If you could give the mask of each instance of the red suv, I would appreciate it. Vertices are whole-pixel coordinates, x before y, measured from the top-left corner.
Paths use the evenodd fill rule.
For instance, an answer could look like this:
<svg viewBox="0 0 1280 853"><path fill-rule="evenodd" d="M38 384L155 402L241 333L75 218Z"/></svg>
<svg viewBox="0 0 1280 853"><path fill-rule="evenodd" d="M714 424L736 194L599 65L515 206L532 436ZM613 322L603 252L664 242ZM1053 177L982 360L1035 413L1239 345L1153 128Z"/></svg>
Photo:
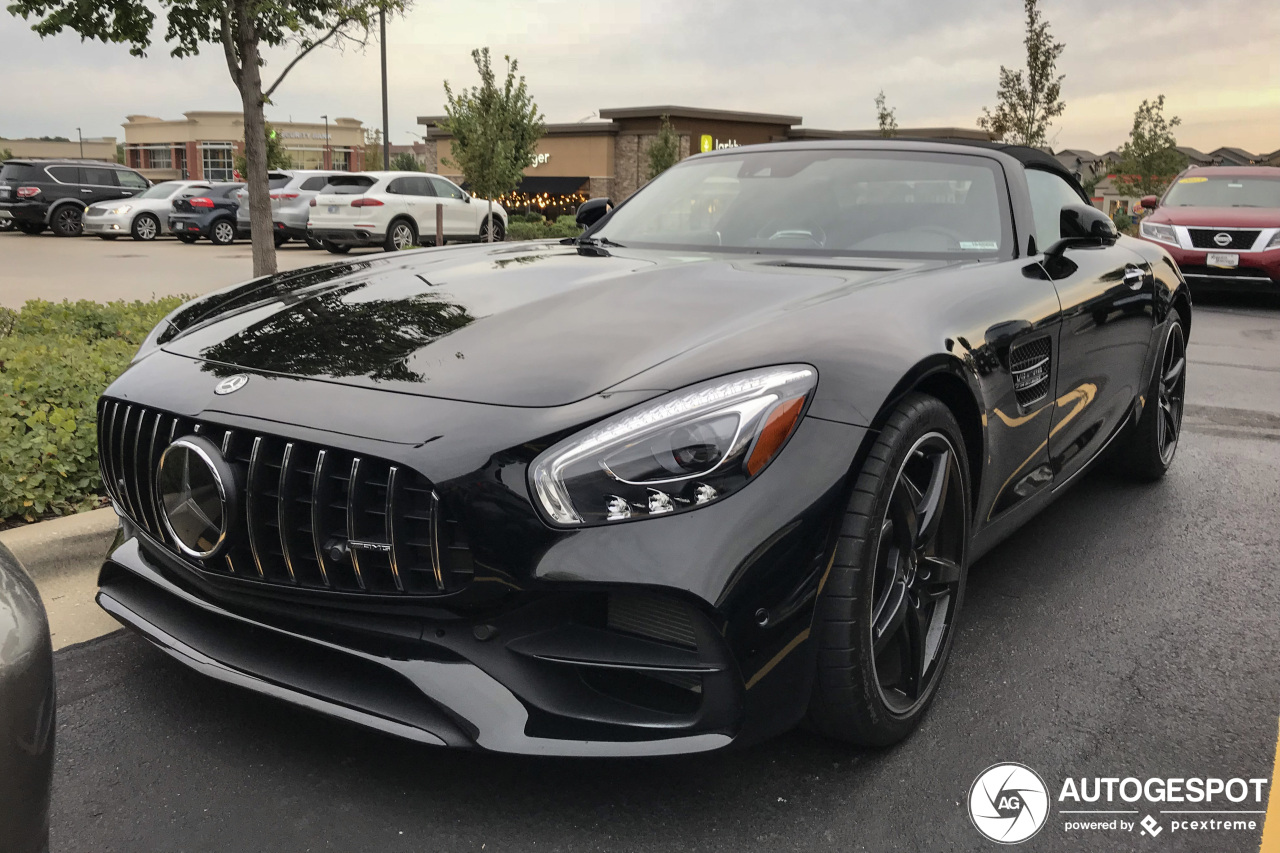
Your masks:
<svg viewBox="0 0 1280 853"><path fill-rule="evenodd" d="M1140 223L1140 237L1163 246L1174 257L1191 287L1207 285L1250 291L1280 284L1280 167L1193 167L1179 175L1158 201L1154 195L1141 199L1142 206L1155 211Z"/></svg>

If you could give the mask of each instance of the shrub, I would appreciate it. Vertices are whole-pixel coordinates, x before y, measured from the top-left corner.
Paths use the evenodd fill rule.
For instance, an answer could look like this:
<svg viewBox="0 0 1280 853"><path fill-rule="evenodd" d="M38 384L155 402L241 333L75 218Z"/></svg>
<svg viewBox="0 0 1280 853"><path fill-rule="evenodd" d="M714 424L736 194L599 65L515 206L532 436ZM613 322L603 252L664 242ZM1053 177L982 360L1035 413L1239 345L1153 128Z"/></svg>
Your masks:
<svg viewBox="0 0 1280 853"><path fill-rule="evenodd" d="M102 491L96 452L96 404L98 396L126 367L148 332L167 314L184 301L185 297L170 297L162 300L106 303L28 301L21 311L0 310L0 520L18 516L30 522L45 514L61 515L95 506Z"/></svg>
<svg viewBox="0 0 1280 853"><path fill-rule="evenodd" d="M559 217L553 222L544 220L538 223L510 221L508 227L508 238L512 240L560 239L578 236L582 231L573 216L565 215Z"/></svg>
<svg viewBox="0 0 1280 853"><path fill-rule="evenodd" d="M1129 214L1122 210L1117 210L1112 217L1112 221L1119 232L1126 233L1133 225L1133 221Z"/></svg>

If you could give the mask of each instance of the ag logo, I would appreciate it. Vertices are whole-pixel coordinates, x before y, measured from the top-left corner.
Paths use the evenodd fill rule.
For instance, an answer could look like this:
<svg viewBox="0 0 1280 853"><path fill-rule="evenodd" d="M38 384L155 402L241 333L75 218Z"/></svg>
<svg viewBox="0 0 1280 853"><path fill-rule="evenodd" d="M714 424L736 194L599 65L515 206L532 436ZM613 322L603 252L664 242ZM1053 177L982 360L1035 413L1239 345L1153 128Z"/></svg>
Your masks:
<svg viewBox="0 0 1280 853"><path fill-rule="evenodd" d="M700 140L700 151L705 153L713 150L713 137L708 134L702 134Z"/></svg>
<svg viewBox="0 0 1280 853"><path fill-rule="evenodd" d="M241 373L230 376L222 380L215 386L214 391L216 395L226 395L234 392L243 387L249 381L249 377L245 374Z"/></svg>
<svg viewBox="0 0 1280 853"><path fill-rule="evenodd" d="M1002 763L991 766L976 778L970 790L968 805L971 820L980 833L990 840L1004 844L1016 844L1030 839L1042 828L1048 818L1049 798L1045 784L1039 775L1026 766L1015 763Z"/></svg>

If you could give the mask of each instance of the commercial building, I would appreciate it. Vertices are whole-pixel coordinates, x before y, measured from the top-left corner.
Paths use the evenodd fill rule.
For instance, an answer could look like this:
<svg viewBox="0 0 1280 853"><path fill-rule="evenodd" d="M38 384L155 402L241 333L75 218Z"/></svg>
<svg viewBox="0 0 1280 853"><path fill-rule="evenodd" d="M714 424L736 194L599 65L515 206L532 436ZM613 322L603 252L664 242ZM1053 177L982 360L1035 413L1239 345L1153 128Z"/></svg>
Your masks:
<svg viewBox="0 0 1280 853"><path fill-rule="evenodd" d="M125 162L153 180L181 178L227 181L234 178L234 158L244 151L244 126L242 113L223 111L194 111L184 113L184 119L168 120L142 115L129 115L125 123ZM326 168L353 171L363 170L364 129L361 121L351 118L336 118L329 122L280 122L268 120L297 168L313 169Z"/></svg>
<svg viewBox="0 0 1280 853"><path fill-rule="evenodd" d="M878 138L878 130L824 130L801 127L802 119L796 116L697 108L670 105L599 110L599 121L548 125L517 192L499 200L510 209L535 208L550 213L566 212L588 197L610 197L617 203L637 190L648 179L648 150L657 135L665 115L679 136L682 156L718 149L795 139ZM425 128L426 146L424 164L427 169L461 181L459 171L448 163L453 138L440 128L441 116L423 116L417 122ZM898 131L901 137L987 139L985 131L963 128L905 128Z"/></svg>
<svg viewBox="0 0 1280 853"><path fill-rule="evenodd" d="M14 158L67 159L82 159L115 162L117 155L117 141L115 137L99 137L80 140L24 138L20 139L0 138L0 151L9 150Z"/></svg>

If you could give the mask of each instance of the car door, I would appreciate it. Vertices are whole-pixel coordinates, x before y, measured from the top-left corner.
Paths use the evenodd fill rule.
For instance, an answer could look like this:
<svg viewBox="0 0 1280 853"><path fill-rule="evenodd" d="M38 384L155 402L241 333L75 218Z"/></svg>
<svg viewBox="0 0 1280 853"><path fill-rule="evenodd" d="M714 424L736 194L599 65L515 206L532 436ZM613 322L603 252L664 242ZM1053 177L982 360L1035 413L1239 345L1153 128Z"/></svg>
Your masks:
<svg viewBox="0 0 1280 853"><path fill-rule="evenodd" d="M96 202L117 199L134 193L124 191L119 185L116 178L116 170L106 166L81 166L79 172L81 200L87 205Z"/></svg>
<svg viewBox="0 0 1280 853"><path fill-rule="evenodd" d="M137 173L126 169L114 169L116 180L120 187L121 197L131 197L146 190L149 186L147 180Z"/></svg>
<svg viewBox="0 0 1280 853"><path fill-rule="evenodd" d="M1154 326L1153 302L1154 280L1144 259L1121 243L1103 246L1073 247L1057 254L1041 256L1041 267L1057 289L1062 311L1056 384L1057 402L1047 448L1056 484L1065 483L1102 449L1121 427L1140 391L1140 381ZM1060 212L1064 205L1086 203L1071 183L1051 171L1028 168L1027 179L1036 225L1036 244L1042 251L1060 240Z"/></svg>
<svg viewBox="0 0 1280 853"><path fill-rule="evenodd" d="M478 234L479 226L474 207L470 202L469 196L460 188L446 179L429 175L428 179L437 197L435 201L443 205L444 233L446 237L470 237ZM435 229L433 218L429 233L434 233Z"/></svg>

